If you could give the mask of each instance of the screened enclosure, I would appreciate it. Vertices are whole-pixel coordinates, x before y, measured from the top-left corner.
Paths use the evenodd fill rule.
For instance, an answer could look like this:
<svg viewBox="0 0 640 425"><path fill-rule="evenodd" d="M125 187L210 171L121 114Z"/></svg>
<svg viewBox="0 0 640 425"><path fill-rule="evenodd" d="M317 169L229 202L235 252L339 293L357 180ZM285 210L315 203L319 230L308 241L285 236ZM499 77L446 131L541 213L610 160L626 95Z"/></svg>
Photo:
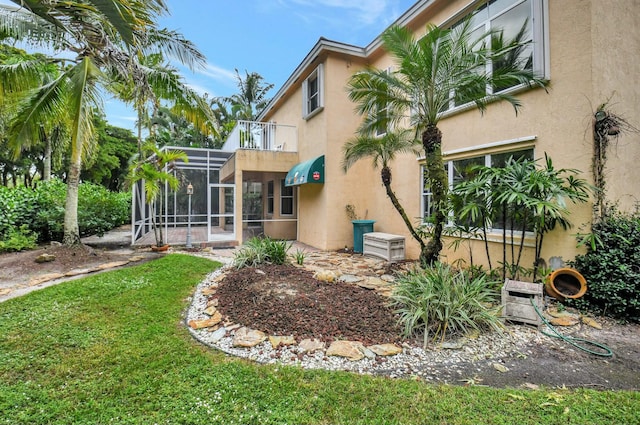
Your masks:
<svg viewBox="0 0 640 425"><path fill-rule="evenodd" d="M143 182L139 182L133 189L132 208L132 245L152 245L156 243L154 232L154 224L162 230L164 243L178 245L186 243L188 237L191 243L197 244L209 242L235 242L236 238L234 222L235 218L235 184L220 184L220 169L233 153L209 149L165 147L161 150L181 150L187 155L188 162L180 161L174 164L169 171L178 178L181 183L176 191L171 190L166 183L162 185L161 193L152 206L145 202L145 188ZM192 194L187 193L190 184L192 189Z"/></svg>

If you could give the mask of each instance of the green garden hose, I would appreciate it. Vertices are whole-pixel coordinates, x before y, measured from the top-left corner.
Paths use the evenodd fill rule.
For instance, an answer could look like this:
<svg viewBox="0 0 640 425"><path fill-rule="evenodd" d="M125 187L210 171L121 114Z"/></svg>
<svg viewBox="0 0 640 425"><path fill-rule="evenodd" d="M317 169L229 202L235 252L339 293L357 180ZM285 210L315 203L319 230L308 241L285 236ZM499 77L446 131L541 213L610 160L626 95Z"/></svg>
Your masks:
<svg viewBox="0 0 640 425"><path fill-rule="evenodd" d="M554 334L546 333L548 332L540 331L545 335L554 338L560 339L570 344L579 349L591 354L603 357L613 357L613 351L606 345L597 342L575 337L562 335L542 314L531 298L531 303L538 315L548 328L552 330ZM594 351L586 347L591 346L597 347L604 351Z"/></svg>

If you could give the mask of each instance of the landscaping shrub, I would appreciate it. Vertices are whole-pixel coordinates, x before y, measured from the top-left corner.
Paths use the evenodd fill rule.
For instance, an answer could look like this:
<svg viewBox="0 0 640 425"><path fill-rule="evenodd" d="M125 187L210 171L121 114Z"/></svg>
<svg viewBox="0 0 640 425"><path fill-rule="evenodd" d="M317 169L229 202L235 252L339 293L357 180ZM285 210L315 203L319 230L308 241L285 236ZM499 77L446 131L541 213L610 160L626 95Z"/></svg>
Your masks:
<svg viewBox="0 0 640 425"><path fill-rule="evenodd" d="M576 307L626 321L640 322L640 212L625 214L612 209L604 218L592 226L592 238L594 242L588 249L586 254L577 256L571 265L579 271L585 278L587 282L587 292L582 298L568 302Z"/></svg>
<svg viewBox="0 0 640 425"><path fill-rule="evenodd" d="M439 335L443 340L447 334L465 333L473 329L479 330L488 329L501 330L499 314L499 293L494 289L495 283L488 280L485 275L472 276L468 272L455 270L447 265L436 263L433 267L425 269L416 269L400 276L391 297L393 305L400 316L399 320L404 330L404 335L408 337L419 331L424 331L424 345L426 349L430 332L434 330L434 341Z"/></svg>
<svg viewBox="0 0 640 425"><path fill-rule="evenodd" d="M40 182L35 189L23 187L14 188L0 187L0 240L6 241L11 231L13 235L21 232L20 227L25 226L30 230L36 233L39 241L62 240L66 198L66 184L58 179L53 179L46 182ZM78 217L80 236L86 236L96 234L101 235L105 232L130 221L131 194L127 192L112 192L102 186L90 183L83 183L79 185Z"/></svg>
<svg viewBox="0 0 640 425"><path fill-rule="evenodd" d="M291 245L285 241L274 240L268 237L261 238L259 237L254 237L247 242L235 255L233 265L238 268L249 267L255 267L264 264L284 264L287 259L287 253Z"/></svg>
<svg viewBox="0 0 640 425"><path fill-rule="evenodd" d="M32 249L36 247L37 238L37 234L30 230L27 225L23 225L18 228L11 227L0 242L0 252L19 251Z"/></svg>

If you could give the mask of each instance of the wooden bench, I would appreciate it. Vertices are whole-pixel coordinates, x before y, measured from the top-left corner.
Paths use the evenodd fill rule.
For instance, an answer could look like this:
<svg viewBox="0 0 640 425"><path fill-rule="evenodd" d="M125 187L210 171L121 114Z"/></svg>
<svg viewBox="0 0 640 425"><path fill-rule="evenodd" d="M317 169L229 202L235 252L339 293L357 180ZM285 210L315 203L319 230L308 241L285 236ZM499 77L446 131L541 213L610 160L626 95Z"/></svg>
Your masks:
<svg viewBox="0 0 640 425"><path fill-rule="evenodd" d="M405 238L402 236L379 232L372 232L363 234L363 255L368 255L380 258L390 262L400 261L405 259Z"/></svg>

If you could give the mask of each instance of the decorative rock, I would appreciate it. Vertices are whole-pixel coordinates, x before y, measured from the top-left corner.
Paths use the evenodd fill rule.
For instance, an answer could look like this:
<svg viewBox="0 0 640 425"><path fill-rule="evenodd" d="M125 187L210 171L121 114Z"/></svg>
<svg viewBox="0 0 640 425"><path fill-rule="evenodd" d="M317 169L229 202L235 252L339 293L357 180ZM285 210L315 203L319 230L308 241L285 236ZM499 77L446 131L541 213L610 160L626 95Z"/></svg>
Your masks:
<svg viewBox="0 0 640 425"><path fill-rule="evenodd" d="M577 324L579 320L577 317L567 316L563 316L565 317L561 317L553 318L550 322L551 324L555 326L564 326L562 327L572 326Z"/></svg>
<svg viewBox="0 0 640 425"><path fill-rule="evenodd" d="M380 344L376 345L368 346L367 348L377 355L382 356L392 356L398 354L402 352L402 348L394 344Z"/></svg>
<svg viewBox="0 0 640 425"><path fill-rule="evenodd" d="M500 363L493 363L493 368L499 372L504 373L509 371L509 369L505 366Z"/></svg>
<svg viewBox="0 0 640 425"><path fill-rule="evenodd" d="M363 346L360 342L350 341L334 341L327 350L326 355L329 356L335 356L344 357L352 361L356 361L360 360L365 357L365 356L362 350Z"/></svg>
<svg viewBox="0 0 640 425"><path fill-rule="evenodd" d="M198 320L193 320L189 321L189 326L193 329L198 329L210 327L214 326L221 322L222 316L218 311L215 315L208 319Z"/></svg>
<svg viewBox="0 0 640 425"><path fill-rule="evenodd" d="M62 243L57 241L51 241L50 244L51 246L56 247L61 247L62 245Z"/></svg>
<svg viewBox="0 0 640 425"><path fill-rule="evenodd" d="M602 325L595 320L589 317L584 316L583 315L581 319L584 324L593 328L601 330L602 329Z"/></svg>
<svg viewBox="0 0 640 425"><path fill-rule="evenodd" d="M356 285L366 289L378 289L386 286L388 284L382 280L378 278L368 278L360 282L357 282Z"/></svg>
<svg viewBox="0 0 640 425"><path fill-rule="evenodd" d="M325 270L323 271L319 271L315 273L313 277L318 280L326 282L331 283L335 282L337 278L336 274L333 271L329 271Z"/></svg>
<svg viewBox="0 0 640 425"><path fill-rule="evenodd" d="M255 273L263 275L267 274L265 272L259 269L257 269L256 268Z"/></svg>
<svg viewBox="0 0 640 425"><path fill-rule="evenodd" d="M363 280L363 278L361 277L349 274L345 274L340 276L338 280L345 283L349 283L351 284L359 282Z"/></svg>
<svg viewBox="0 0 640 425"><path fill-rule="evenodd" d="M136 255L129 258L130 263L131 262L137 262L143 260L145 257L141 255Z"/></svg>
<svg viewBox="0 0 640 425"><path fill-rule="evenodd" d="M459 341L450 341L444 342L439 346L443 349L456 350L463 348L464 344L462 340L457 340Z"/></svg>
<svg viewBox="0 0 640 425"><path fill-rule="evenodd" d="M51 262L55 260L56 259L55 255L50 254L46 253L44 253L35 258L35 262L38 263L42 263Z"/></svg>
<svg viewBox="0 0 640 425"><path fill-rule="evenodd" d="M60 273L49 273L33 279L28 283L28 286L33 286L52 280L58 279L64 277L64 274Z"/></svg>
<svg viewBox="0 0 640 425"><path fill-rule="evenodd" d="M204 310L204 314L205 313L210 316L214 316L217 312L217 308L214 306L209 306Z"/></svg>
<svg viewBox="0 0 640 425"><path fill-rule="evenodd" d="M303 339L299 344L299 349L304 353L312 353L319 350L324 350L325 346L325 343L317 339Z"/></svg>
<svg viewBox="0 0 640 425"><path fill-rule="evenodd" d="M226 335L227 330L225 327L221 327L211 334L210 339L212 343L216 343Z"/></svg>
<svg viewBox="0 0 640 425"><path fill-rule="evenodd" d="M202 292L203 295L208 296L212 295L216 293L216 288L214 288L208 287L210 288L203 289Z"/></svg>
<svg viewBox="0 0 640 425"><path fill-rule="evenodd" d="M259 344L268 338L265 333L258 330L254 330L244 327L242 327L236 331L233 341L233 347L252 347Z"/></svg>
<svg viewBox="0 0 640 425"><path fill-rule="evenodd" d="M390 282L395 282L395 277L391 275L387 274L384 274L380 276L380 279L386 282L392 283Z"/></svg>
<svg viewBox="0 0 640 425"><path fill-rule="evenodd" d="M549 315L555 318L568 317L576 318L578 316L566 310L561 311L554 307L549 307L546 311Z"/></svg>
<svg viewBox="0 0 640 425"><path fill-rule="evenodd" d="M0 289L0 296L2 296L10 294L12 291L12 289L10 288L6 288L4 289Z"/></svg>
<svg viewBox="0 0 640 425"><path fill-rule="evenodd" d="M207 302L207 308L212 307L217 307L219 303L219 302L218 298L213 298Z"/></svg>
<svg viewBox="0 0 640 425"><path fill-rule="evenodd" d="M284 346L293 345L297 342L293 336L277 336L273 335L268 337L271 344L274 349L281 345Z"/></svg>

